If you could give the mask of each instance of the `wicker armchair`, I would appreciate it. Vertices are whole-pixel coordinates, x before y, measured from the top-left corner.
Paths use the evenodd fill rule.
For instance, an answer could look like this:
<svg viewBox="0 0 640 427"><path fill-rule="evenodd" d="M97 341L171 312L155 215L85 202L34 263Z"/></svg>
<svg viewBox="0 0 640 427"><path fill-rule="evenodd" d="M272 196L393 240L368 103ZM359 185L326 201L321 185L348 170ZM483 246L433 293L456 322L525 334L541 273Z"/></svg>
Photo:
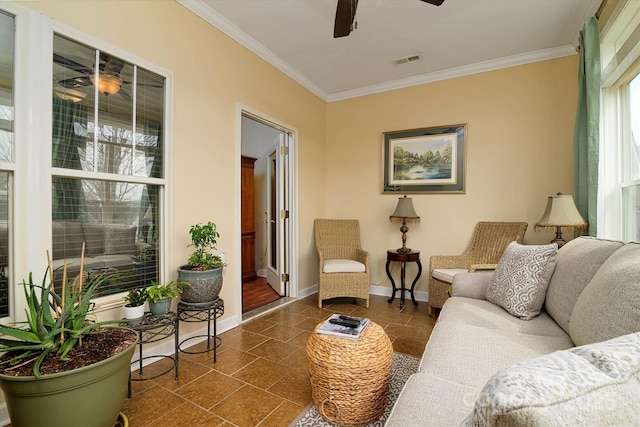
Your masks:
<svg viewBox="0 0 640 427"><path fill-rule="evenodd" d="M459 269L463 271L491 270L495 268L508 244L513 241L522 243L528 224L524 222L479 222L476 226L469 248L465 254L455 256L437 255L430 256L429 293L429 313L435 308L442 308L448 297L449 282L434 278L434 270L451 269Z"/></svg>
<svg viewBox="0 0 640 427"><path fill-rule="evenodd" d="M316 219L314 223L316 249L319 257L318 305L321 309L323 300L339 297L352 297L365 299L366 307L369 307L370 268L369 263L370 256L369 252L362 250L360 242L359 220L339 219Z"/></svg>

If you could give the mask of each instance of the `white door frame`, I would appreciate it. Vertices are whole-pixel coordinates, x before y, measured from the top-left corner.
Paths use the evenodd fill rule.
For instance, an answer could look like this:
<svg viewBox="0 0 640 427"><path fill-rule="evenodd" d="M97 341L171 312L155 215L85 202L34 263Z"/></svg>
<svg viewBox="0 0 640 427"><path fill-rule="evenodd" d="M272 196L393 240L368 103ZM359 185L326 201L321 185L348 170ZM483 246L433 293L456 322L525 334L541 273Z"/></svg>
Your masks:
<svg viewBox="0 0 640 427"><path fill-rule="evenodd" d="M245 105L238 103L236 110L236 144L235 148L236 170L236 212L241 213L241 168L240 164L242 136L242 119L243 115L289 134L289 150L286 168L288 172L286 185L288 185L290 198L289 203L289 230L288 261L289 279L288 288L290 297L297 298L298 292L298 280L299 274L297 262L299 252L298 241L298 222L297 171L297 149L298 132L296 128ZM236 217L236 257L238 261L235 267L237 277L240 282L242 277L241 254L241 222L239 213ZM242 312L242 286L235 286L236 292L236 308L241 315Z"/></svg>

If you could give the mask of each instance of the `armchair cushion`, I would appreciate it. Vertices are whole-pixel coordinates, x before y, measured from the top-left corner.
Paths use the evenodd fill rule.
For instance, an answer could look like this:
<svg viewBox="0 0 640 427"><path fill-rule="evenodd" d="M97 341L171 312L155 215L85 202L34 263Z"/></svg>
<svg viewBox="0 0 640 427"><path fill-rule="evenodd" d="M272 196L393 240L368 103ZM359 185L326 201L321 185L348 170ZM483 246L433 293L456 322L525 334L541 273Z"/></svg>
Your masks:
<svg viewBox="0 0 640 427"><path fill-rule="evenodd" d="M454 278L457 274L462 273L467 273L469 269L465 269L459 268L461 269L434 269L432 272L432 277L444 282L449 283L453 283Z"/></svg>
<svg viewBox="0 0 640 427"><path fill-rule="evenodd" d="M323 273L364 273L366 270L365 265L362 263L354 260L342 259L332 259L324 261L323 269Z"/></svg>
<svg viewBox="0 0 640 427"><path fill-rule="evenodd" d="M511 314L524 320L530 320L539 314L543 305L549 281L555 268L557 253L557 244L541 245L522 245L516 242L511 242L504 252L499 262L492 280L487 289L486 298L489 301L502 307Z"/></svg>

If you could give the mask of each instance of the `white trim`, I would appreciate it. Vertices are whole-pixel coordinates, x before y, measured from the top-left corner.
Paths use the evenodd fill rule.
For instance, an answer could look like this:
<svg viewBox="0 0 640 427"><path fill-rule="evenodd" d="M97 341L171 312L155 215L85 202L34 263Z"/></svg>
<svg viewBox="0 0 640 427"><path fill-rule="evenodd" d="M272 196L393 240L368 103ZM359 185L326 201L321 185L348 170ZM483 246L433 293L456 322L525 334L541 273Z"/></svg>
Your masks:
<svg viewBox="0 0 640 427"><path fill-rule="evenodd" d="M434 72L412 77L351 90L334 93L327 96L327 101L331 102L399 89L454 78L521 65L553 59L577 54L575 48L570 45L563 46L542 50L496 59Z"/></svg>
<svg viewBox="0 0 640 427"><path fill-rule="evenodd" d="M392 288L384 286L374 285L370 285L369 292L371 295L384 296L388 298L390 297L392 292ZM314 294L318 294L318 284L315 284L300 291L298 298L302 299ZM414 291L414 296L417 301L428 302L428 291ZM395 298L393 302L399 301L399 293L397 293ZM405 302L407 305L407 298L409 298L409 304L411 304L410 297L405 296Z"/></svg>
<svg viewBox="0 0 640 427"><path fill-rule="evenodd" d="M520 65L552 59L576 54L575 46L568 45L526 53L484 62L434 72L399 80L377 84L355 89L332 93L328 93L319 87L296 69L292 67L263 45L250 36L206 4L204 0L176 0L182 5L223 32L258 56L266 61L314 94L328 102L333 102L427 83ZM591 0L590 5L586 9L593 8L593 4L600 2Z"/></svg>
<svg viewBox="0 0 640 427"><path fill-rule="evenodd" d="M200 17L214 26L252 52L272 65L292 79L322 99L326 100L328 94L303 75L297 70L281 59L270 50L247 34L220 14L211 8L203 0L178 0L176 1Z"/></svg>
<svg viewBox="0 0 640 427"><path fill-rule="evenodd" d="M299 272L298 268L299 250L298 192L298 171L297 167L298 161L297 155L298 135L298 129L246 105L237 102L236 107L236 139L235 156L237 163L235 186L236 202L236 211L241 213L241 200L240 193L241 171L240 160L241 154L242 118L243 114L255 117L256 120L269 123L283 132L289 134L290 142L289 146L288 185L290 190L289 213L290 222L289 227L290 232L289 241L290 245L288 257L290 261L289 266L289 296L297 299L299 284ZM242 313L242 287L236 286L236 298L238 312ZM235 227L237 236L241 236L241 222L238 215ZM237 260L241 260L241 245L239 244L236 251ZM236 265L237 277L242 277L241 265Z"/></svg>

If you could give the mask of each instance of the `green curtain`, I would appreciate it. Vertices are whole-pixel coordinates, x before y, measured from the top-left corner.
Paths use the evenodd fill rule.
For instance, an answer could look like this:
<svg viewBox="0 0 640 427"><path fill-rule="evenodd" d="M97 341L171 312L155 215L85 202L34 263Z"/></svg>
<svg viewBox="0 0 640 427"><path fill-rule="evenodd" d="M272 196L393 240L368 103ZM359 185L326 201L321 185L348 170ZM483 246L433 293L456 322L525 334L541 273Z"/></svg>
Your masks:
<svg viewBox="0 0 640 427"><path fill-rule="evenodd" d="M57 167L78 170L82 168L79 151L86 142L86 138L79 135L76 126L87 129L87 115L86 106L78 103L62 99L58 97L53 97L52 138L52 166ZM53 200L52 215L52 220L80 220L84 210L84 197L81 180L77 179L54 177L52 181Z"/></svg>
<svg viewBox="0 0 640 427"><path fill-rule="evenodd" d="M597 18L592 17L587 19L579 36L580 52L579 81L579 94L574 137L575 195L575 200L579 211L589 224L589 236L597 236L597 202L599 155L600 84L600 55L599 24Z"/></svg>
<svg viewBox="0 0 640 427"><path fill-rule="evenodd" d="M159 214L159 200L158 187L153 185L145 185L142 192L139 215L139 237L144 241L148 243L155 243L157 237ZM162 128L160 124L145 119L143 132L145 136L150 137L151 142L155 138L154 144L148 143L144 143L145 156L153 158L151 166L150 177L157 178L162 178L162 167ZM149 223L149 219L147 213L148 209L151 214L152 223Z"/></svg>

